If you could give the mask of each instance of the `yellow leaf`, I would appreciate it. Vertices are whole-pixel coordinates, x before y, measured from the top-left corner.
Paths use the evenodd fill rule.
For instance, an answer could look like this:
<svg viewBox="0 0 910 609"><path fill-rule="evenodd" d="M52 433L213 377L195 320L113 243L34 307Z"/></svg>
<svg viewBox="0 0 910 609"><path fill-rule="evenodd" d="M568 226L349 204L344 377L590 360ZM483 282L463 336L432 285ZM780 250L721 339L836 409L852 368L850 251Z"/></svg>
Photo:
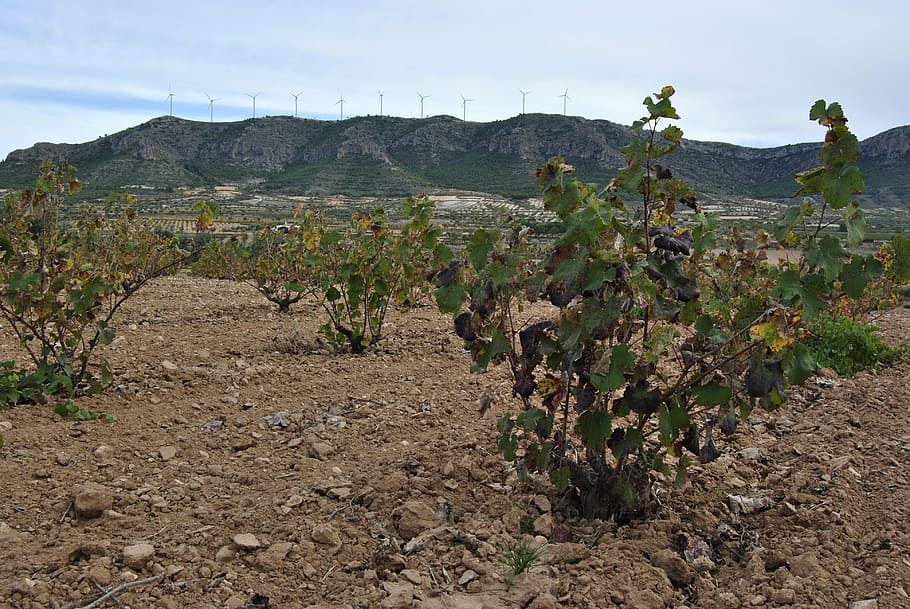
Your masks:
<svg viewBox="0 0 910 609"><path fill-rule="evenodd" d="M750 328L750 334L754 339L763 339L774 352L778 352L795 342L795 338L786 332L786 327L781 328L777 320L771 320L766 322L755 324Z"/></svg>

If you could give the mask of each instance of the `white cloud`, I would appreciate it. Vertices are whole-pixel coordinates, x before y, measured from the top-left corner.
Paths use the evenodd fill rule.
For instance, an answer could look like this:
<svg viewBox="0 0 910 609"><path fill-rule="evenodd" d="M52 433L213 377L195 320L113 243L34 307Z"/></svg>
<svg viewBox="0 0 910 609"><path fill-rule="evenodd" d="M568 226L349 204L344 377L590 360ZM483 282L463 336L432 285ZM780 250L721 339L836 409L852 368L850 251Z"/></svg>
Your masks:
<svg viewBox="0 0 910 609"><path fill-rule="evenodd" d="M903 31L910 9L903 3L873 0L862 3L832 0L824 5L768 0L759 4L715 1L618 3L594 0L566 3L508 0L419 2L406 0L351 0L342 5L311 1L236 2L113 1L36 3L16 0L7 3L0 29L0 50L6 63L0 78L0 155L42 139L62 141L90 132L95 135L117 131L127 118L166 114L168 87L173 87L175 114L199 120L208 119L207 93L216 98L216 121L249 117L250 101L246 94L258 92L257 115L294 112L291 92L301 91L300 115L335 117L339 95L345 95L345 115L378 113L380 88L385 113L415 117L419 111L417 91L427 94L425 113L461 115L461 94L471 98L468 120L495 120L518 114L521 102L519 88L534 91L527 99L528 112L562 112L561 92L569 88L568 113L626 123L641 115L640 99L665 84L675 84L686 136L752 145L773 145L820 139L820 131L806 120L808 108L817 97L841 101L861 138L910 121L903 98L909 92L910 44Z"/></svg>

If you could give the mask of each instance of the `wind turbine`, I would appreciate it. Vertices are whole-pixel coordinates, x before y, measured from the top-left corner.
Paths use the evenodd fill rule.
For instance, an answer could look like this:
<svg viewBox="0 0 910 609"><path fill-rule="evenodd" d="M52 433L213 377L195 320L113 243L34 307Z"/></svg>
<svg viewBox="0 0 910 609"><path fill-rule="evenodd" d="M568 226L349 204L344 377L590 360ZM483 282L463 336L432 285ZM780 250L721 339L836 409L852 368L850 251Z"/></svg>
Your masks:
<svg viewBox="0 0 910 609"><path fill-rule="evenodd" d="M294 117L297 117L298 113L298 99L302 92L296 93L298 94L290 93L290 94L294 99L295 110L294 113Z"/></svg>
<svg viewBox="0 0 910 609"><path fill-rule="evenodd" d="M470 102L475 100L471 99L465 98L463 94L460 94L463 101L462 100L463 117L463 121L466 121L466 105L469 101Z"/></svg>
<svg viewBox="0 0 910 609"><path fill-rule="evenodd" d="M256 118L256 99L260 94L261 96L261 91L254 95L250 94L246 95L252 99L252 118Z"/></svg>
<svg viewBox="0 0 910 609"><path fill-rule="evenodd" d="M379 116L381 117L383 114L383 93L380 89L378 92L380 104L380 109Z"/></svg>
<svg viewBox="0 0 910 609"><path fill-rule="evenodd" d="M210 122L213 122L213 106L214 102L221 99L222 98L213 98L206 93L206 97L209 99L210 113Z"/></svg>
<svg viewBox="0 0 910 609"><path fill-rule="evenodd" d="M168 97L169 101L169 115L173 117L173 101L174 95L172 91L170 84L169 87L169 93L167 97Z"/></svg>
<svg viewBox="0 0 910 609"><path fill-rule="evenodd" d="M345 101L343 98L343 93L340 93L340 97L338 101L337 100L336 105L340 105L340 119L338 120L343 120L343 108Z"/></svg>
<svg viewBox="0 0 910 609"><path fill-rule="evenodd" d="M424 116L424 99L429 97L429 95L422 95L418 90L417 95L419 96L420 100L420 118L422 119Z"/></svg>
<svg viewBox="0 0 910 609"><path fill-rule="evenodd" d="M564 94L563 94L557 97L562 97L564 102L564 113L563 111L564 117L566 114L566 105L567 101L571 101L571 99L567 94L568 89L566 87Z"/></svg>
<svg viewBox="0 0 910 609"><path fill-rule="evenodd" d="M525 100L527 95L533 92L531 91L527 91L527 92L520 89L519 90L522 95L522 115L526 114L525 113Z"/></svg>

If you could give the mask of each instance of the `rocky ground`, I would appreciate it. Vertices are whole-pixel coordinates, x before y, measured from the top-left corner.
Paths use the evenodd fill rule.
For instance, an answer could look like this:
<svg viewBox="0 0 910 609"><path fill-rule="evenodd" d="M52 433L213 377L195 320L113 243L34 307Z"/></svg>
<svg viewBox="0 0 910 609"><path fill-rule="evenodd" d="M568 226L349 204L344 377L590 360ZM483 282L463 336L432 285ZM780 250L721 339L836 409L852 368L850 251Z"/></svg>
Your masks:
<svg viewBox="0 0 910 609"><path fill-rule="evenodd" d="M513 404L502 372L471 375L469 359L445 319L430 307L392 318L379 350L358 357L335 353L316 339L318 312L312 304L280 317L253 289L237 284L178 276L158 280L122 309L117 338L106 354L116 367L116 383L105 395L78 400L79 407L113 415L113 421L78 422L55 415L48 406L20 407L0 414L0 597L12 608L105 606L178 608L305 607L532 608L563 607L649 609L768 607L883 609L910 605L910 364L848 378L813 378L780 412L757 412L732 438L718 442L724 456L709 465L693 468L689 484L678 490L659 480L660 510L654 519L623 526L568 518L544 482L521 483L496 454L494 420ZM522 538L544 550L528 574L512 578L507 563ZM910 310L897 308L879 319L886 337L894 341L910 338ZM0 333L0 354L9 357L17 349L10 330ZM490 414L479 416L476 399L485 390L495 397ZM102 591L113 592L104 601L92 602Z"/></svg>

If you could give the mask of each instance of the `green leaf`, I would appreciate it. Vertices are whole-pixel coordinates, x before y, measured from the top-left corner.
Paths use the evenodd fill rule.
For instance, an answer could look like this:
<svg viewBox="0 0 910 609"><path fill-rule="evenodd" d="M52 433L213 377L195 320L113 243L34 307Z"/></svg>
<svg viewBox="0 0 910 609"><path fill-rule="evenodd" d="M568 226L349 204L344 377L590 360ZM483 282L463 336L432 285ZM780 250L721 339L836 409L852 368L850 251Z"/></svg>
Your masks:
<svg viewBox="0 0 910 609"><path fill-rule="evenodd" d="M841 281L844 293L851 298L858 299L862 297L868 283L880 275L883 267L880 262L872 255L866 257L859 255L853 255L851 262L843 267L839 277Z"/></svg>
<svg viewBox="0 0 910 609"><path fill-rule="evenodd" d="M817 368L817 364L815 361L811 351L806 344L800 342L795 345L785 353L783 360L784 373L789 383L799 385L803 384L814 372Z"/></svg>
<svg viewBox="0 0 910 609"><path fill-rule="evenodd" d="M513 426L513 422L511 412L507 412L497 419L496 426L498 431L502 434L509 432Z"/></svg>
<svg viewBox="0 0 910 609"><path fill-rule="evenodd" d="M518 441L517 437L508 433L506 433L501 435L498 446L504 460L512 462L516 460L517 454Z"/></svg>
<svg viewBox="0 0 910 609"><path fill-rule="evenodd" d="M586 447L601 448L606 440L612 432L612 418L610 414L605 412L587 410L580 416L576 425L576 429Z"/></svg>
<svg viewBox="0 0 910 609"><path fill-rule="evenodd" d="M542 410L535 408L531 408L523 412L516 417L516 424L523 429L529 431L535 431L539 421L547 416L548 413Z"/></svg>
<svg viewBox="0 0 910 609"><path fill-rule="evenodd" d="M680 406L675 404L669 407L662 405L658 410L658 416L660 436L660 442L666 446L669 446L673 444L679 435L680 431L690 426L691 421L687 412Z"/></svg>
<svg viewBox="0 0 910 609"><path fill-rule="evenodd" d="M809 120L821 122L827 119L827 105L824 99L819 99L812 106L809 113Z"/></svg>
<svg viewBox="0 0 910 609"><path fill-rule="evenodd" d="M807 261L811 265L822 270L827 281L832 281L837 278L843 265L841 259L850 254L844 248L839 239L829 234L825 234L818 242L812 241L805 255Z"/></svg>
<svg viewBox="0 0 910 609"><path fill-rule="evenodd" d="M496 232L485 229L477 229L473 234L465 247L470 264L477 270L481 270L486 267L489 255L493 250L498 237Z"/></svg>
<svg viewBox="0 0 910 609"><path fill-rule="evenodd" d="M563 492L568 488L570 480L570 474L568 466L565 465L555 470L550 470L549 475L550 480L558 492Z"/></svg>
<svg viewBox="0 0 910 609"><path fill-rule="evenodd" d="M855 246L861 243L865 237L866 227L865 215L857 201L852 201L845 209L843 215L843 220L847 230L848 236L848 245Z"/></svg>
<svg viewBox="0 0 910 609"><path fill-rule="evenodd" d="M695 397L696 404L703 406L708 406L723 405L728 403L732 396L732 387L711 382L704 385L693 387L691 391Z"/></svg>
<svg viewBox="0 0 910 609"><path fill-rule="evenodd" d="M616 344L612 349L609 367L607 374L603 374L595 372L591 374L591 381L600 392L608 393L623 386L625 382L625 372L634 366L636 360L635 356L631 351L628 345L624 344Z"/></svg>
<svg viewBox="0 0 910 609"><path fill-rule="evenodd" d="M641 433L635 427L631 427L624 430L622 437L611 444L611 451L615 458L619 459L628 454L641 447L643 443L643 439Z"/></svg>
<svg viewBox="0 0 910 609"><path fill-rule="evenodd" d="M832 208L837 209L842 209L853 201L854 195L864 192L864 182L862 174L856 166L848 166L841 174L827 174L822 182L822 195Z"/></svg>
<svg viewBox="0 0 910 609"><path fill-rule="evenodd" d="M433 293L439 310L443 313L454 313L459 311L466 297L466 292L463 285L459 283L452 283L447 286L438 288Z"/></svg>
<svg viewBox="0 0 910 609"><path fill-rule="evenodd" d="M498 356L507 352L511 349L511 343L497 326L493 331L492 338L488 341L484 341L481 346L477 360L473 368L475 371L484 370L489 366L490 362Z"/></svg>
<svg viewBox="0 0 910 609"><path fill-rule="evenodd" d="M802 210L801 206L797 205L795 206L791 206L777 222L773 232L775 239L781 242L785 241L788 233L792 228L794 224L802 218Z"/></svg>
<svg viewBox="0 0 910 609"><path fill-rule="evenodd" d="M910 239L902 235L895 235L890 244L889 249L894 258L891 265L887 270L887 275L892 278L895 282L902 283L910 281Z"/></svg>

